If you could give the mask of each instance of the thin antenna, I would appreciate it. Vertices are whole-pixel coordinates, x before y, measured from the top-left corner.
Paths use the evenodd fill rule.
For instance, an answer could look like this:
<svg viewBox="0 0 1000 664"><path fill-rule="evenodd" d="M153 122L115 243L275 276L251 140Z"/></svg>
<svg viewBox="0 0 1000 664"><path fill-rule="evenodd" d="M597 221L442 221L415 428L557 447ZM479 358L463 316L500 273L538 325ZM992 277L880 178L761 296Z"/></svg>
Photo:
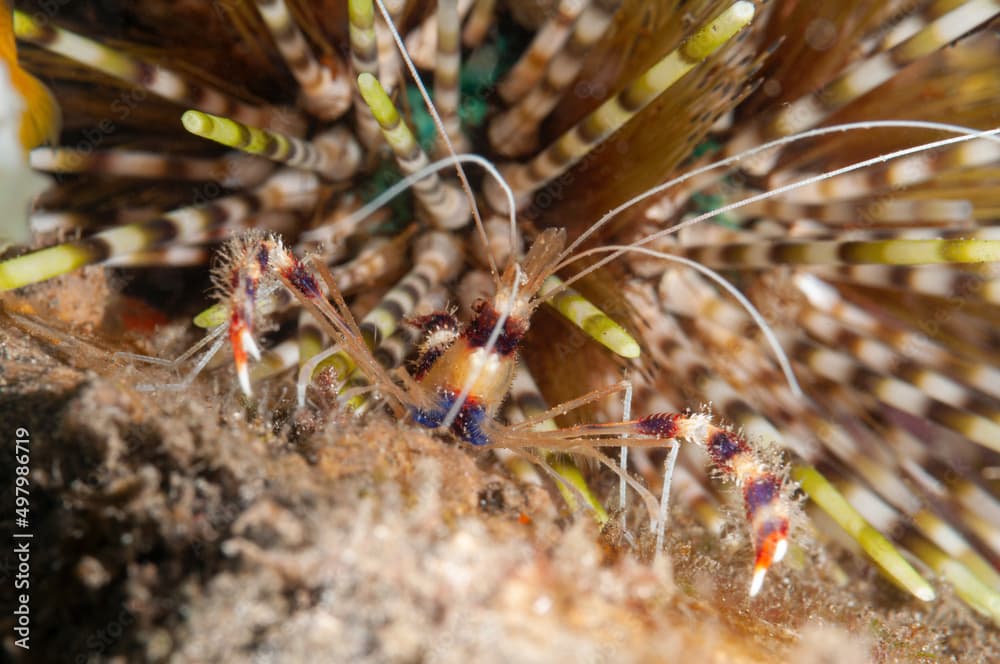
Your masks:
<svg viewBox="0 0 1000 664"><path fill-rule="evenodd" d="M627 252L634 252L681 264L696 270L716 283L730 294L748 313L763 333L773 351L789 385L795 396L802 398L804 394L795 376L787 356L770 326L746 296L723 276L710 268L690 259L632 244L633 245L612 245L593 249L583 253L612 252L612 256L619 256Z"/></svg>
<svg viewBox="0 0 1000 664"><path fill-rule="evenodd" d="M502 189L510 202L514 200L513 190L493 163L478 154L458 154L442 158L407 176L384 191L371 201L353 213L344 220L338 222L338 225L350 227L374 213L396 196L430 174L460 163L473 163L479 165L491 175ZM321 226L301 234L301 239L308 241L324 241L328 226ZM509 210L509 220L512 232L516 232L516 215L512 204Z"/></svg>
<svg viewBox="0 0 1000 664"><path fill-rule="evenodd" d="M626 381L626 385L623 400L623 408L622 421L628 421L631 419L631 409L633 394L633 387L631 381ZM623 530L625 529L626 521L625 511L626 503L626 483L624 479L619 477L619 508L622 512L621 517ZM620 448L620 467L627 473L628 461L628 446L623 444ZM623 435L622 438L627 438L627 435Z"/></svg>
<svg viewBox="0 0 1000 664"><path fill-rule="evenodd" d="M619 205L607 213L574 241L562 252L557 270L580 257L568 258L583 242L620 213L645 200L704 173L738 162L759 153L802 140L834 133L883 128L913 128L937 130L962 135L955 137L908 148L860 162L761 194L699 216L644 238L641 243L649 242L706 219L712 218L732 209L841 174L917 152L933 149L951 144L979 138L1000 142L996 135L1000 132L1000 128L984 131L959 125L925 121L888 120L847 123L814 129L768 142L731 157L695 169L648 190Z"/></svg>
<svg viewBox="0 0 1000 664"><path fill-rule="evenodd" d="M672 477L680 448L680 440L674 439L671 449L664 463L664 477L661 492L660 507L657 526L654 553L654 558L658 559L662 554L666 525L669 515L670 490L672 482Z"/></svg>

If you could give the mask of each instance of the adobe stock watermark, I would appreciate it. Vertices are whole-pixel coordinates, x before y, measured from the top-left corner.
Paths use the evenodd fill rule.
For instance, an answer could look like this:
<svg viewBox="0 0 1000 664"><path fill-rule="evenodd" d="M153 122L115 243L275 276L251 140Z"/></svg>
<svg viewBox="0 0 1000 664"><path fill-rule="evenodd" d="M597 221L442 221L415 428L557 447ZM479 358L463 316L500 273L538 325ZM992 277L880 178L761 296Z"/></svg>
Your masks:
<svg viewBox="0 0 1000 664"><path fill-rule="evenodd" d="M30 650L30 573L31 541L33 534L30 529L30 480L29 476L30 452L30 433L25 427L17 427L14 432L14 510L15 514L12 541L13 557L16 562L13 578L15 605L13 610L14 620L15 645L26 650Z"/></svg>

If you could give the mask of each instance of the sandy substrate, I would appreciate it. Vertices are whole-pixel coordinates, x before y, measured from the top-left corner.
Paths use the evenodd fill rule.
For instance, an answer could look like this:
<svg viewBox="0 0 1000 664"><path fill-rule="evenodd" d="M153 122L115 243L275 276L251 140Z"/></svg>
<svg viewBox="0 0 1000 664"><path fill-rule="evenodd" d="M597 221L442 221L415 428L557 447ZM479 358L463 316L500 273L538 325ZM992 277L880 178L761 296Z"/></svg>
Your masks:
<svg viewBox="0 0 1000 664"><path fill-rule="evenodd" d="M302 427L278 409L250 413L233 394L224 369L182 393L136 393L137 373L113 360L110 350L143 345L115 328L121 305L96 269L5 298L0 330L0 424L5 452L0 456L1 520L9 531L14 526L14 431L20 426L30 431L31 659L36 661L321 662L608 662L663 661L682 655L690 662L835 662L988 661L989 652L1000 652L998 632L939 587L941 599L925 606L886 584L861 557L809 541L774 573L759 598L747 599L751 551L737 519L721 541L675 509L666 558L653 565L622 549L586 515L569 515L557 494L512 480L488 453L475 453L378 414L360 422L340 417ZM11 607L16 560L5 544L1 598ZM5 652L19 658L13 614L6 609L0 618Z"/></svg>

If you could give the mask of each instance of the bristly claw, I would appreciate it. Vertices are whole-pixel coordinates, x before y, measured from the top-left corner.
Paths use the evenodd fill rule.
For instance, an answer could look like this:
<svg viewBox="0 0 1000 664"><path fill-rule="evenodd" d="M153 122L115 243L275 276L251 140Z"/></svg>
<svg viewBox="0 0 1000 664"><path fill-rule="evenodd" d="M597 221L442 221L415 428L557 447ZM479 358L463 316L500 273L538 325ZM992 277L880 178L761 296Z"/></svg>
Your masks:
<svg viewBox="0 0 1000 664"><path fill-rule="evenodd" d="M753 448L742 436L714 425L703 415L693 415L686 419L678 420L678 435L693 440L706 448L715 467L727 477L731 478L742 491L747 520L750 526L755 553L754 572L749 594L752 598L760 591L768 569L783 558L787 551L790 520L790 511L782 477L772 472Z"/></svg>

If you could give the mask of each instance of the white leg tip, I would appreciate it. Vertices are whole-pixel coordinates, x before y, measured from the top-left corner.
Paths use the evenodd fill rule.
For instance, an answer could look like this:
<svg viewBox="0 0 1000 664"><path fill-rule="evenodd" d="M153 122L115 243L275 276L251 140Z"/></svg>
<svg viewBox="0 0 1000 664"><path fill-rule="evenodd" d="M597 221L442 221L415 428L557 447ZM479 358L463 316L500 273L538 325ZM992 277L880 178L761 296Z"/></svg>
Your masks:
<svg viewBox="0 0 1000 664"><path fill-rule="evenodd" d="M242 363L237 369L238 376L241 389L245 396L249 397L252 396L252 391L250 382L248 369L246 363Z"/></svg>
<svg viewBox="0 0 1000 664"><path fill-rule="evenodd" d="M245 329L241 332L241 342L245 350L255 361L259 361L261 356L260 351L249 331Z"/></svg>
<svg viewBox="0 0 1000 664"><path fill-rule="evenodd" d="M749 592L749 597L755 597L760 591L767 572L767 568L756 568L754 573Z"/></svg>
<svg viewBox="0 0 1000 664"><path fill-rule="evenodd" d="M773 554L772 563L778 563L783 559L787 552L788 548L788 544L787 540L780 540L775 546L774 552Z"/></svg>

